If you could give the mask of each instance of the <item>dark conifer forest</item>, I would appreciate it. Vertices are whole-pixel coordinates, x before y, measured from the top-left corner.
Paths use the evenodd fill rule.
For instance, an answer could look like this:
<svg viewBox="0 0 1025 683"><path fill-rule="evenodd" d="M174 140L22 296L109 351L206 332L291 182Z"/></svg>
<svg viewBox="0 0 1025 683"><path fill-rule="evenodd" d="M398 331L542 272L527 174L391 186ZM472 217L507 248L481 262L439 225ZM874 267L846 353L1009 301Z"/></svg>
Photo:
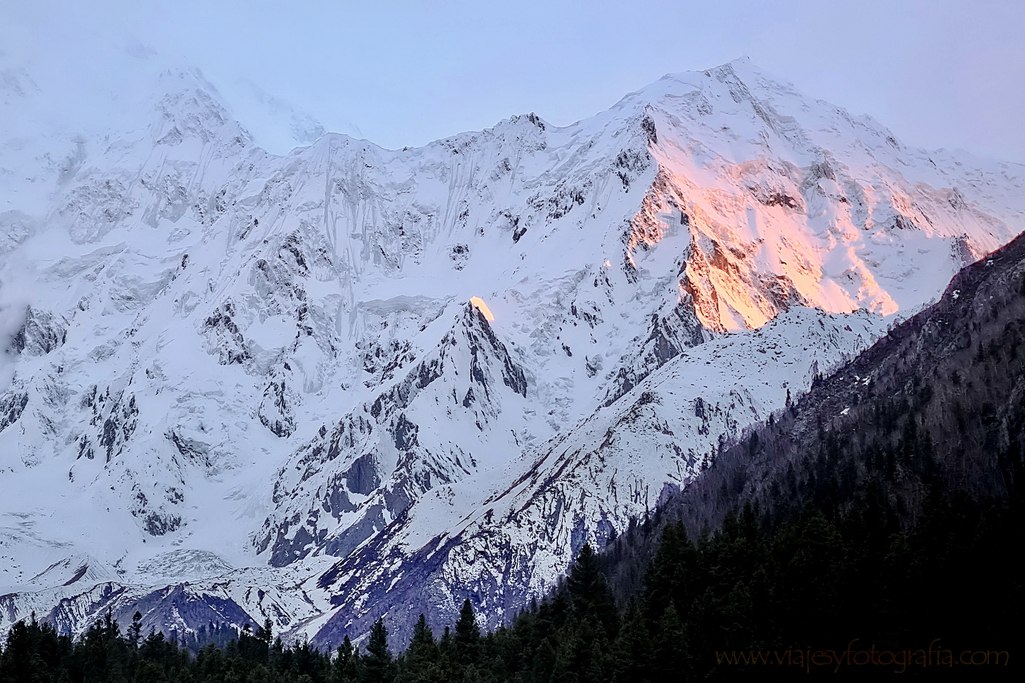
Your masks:
<svg viewBox="0 0 1025 683"><path fill-rule="evenodd" d="M560 587L492 632L482 633L468 598L456 624L429 624L422 618L401 652L383 619L357 647L347 638L335 652L320 652L303 643L284 645L268 623L251 633L214 625L183 638L141 632L141 614L124 630L111 619L97 623L77 642L36 619L13 627L0 654L0 682L171 681L210 682L630 681L728 680L743 675L827 675L861 679L887 675L964 680L1013 675L1021 669L1025 582L1017 557L1025 545L1025 502L1022 495L1025 446L1025 238L1021 238L958 275L938 304L892 330L883 340L832 376L818 379L808 395L714 458L701 478L646 519L638 521L600 552L584 545Z"/></svg>

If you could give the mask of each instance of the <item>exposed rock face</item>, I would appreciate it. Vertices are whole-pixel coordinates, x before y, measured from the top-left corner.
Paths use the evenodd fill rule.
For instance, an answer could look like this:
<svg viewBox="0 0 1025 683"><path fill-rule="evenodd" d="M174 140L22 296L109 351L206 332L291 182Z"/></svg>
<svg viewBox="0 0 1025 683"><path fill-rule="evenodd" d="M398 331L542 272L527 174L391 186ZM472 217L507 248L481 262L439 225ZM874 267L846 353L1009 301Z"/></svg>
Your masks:
<svg viewBox="0 0 1025 683"><path fill-rule="evenodd" d="M26 312L24 322L11 341L9 349L16 353L23 353L29 355L45 355L60 347L65 342L67 334L66 321L47 312L34 309L30 306Z"/></svg>

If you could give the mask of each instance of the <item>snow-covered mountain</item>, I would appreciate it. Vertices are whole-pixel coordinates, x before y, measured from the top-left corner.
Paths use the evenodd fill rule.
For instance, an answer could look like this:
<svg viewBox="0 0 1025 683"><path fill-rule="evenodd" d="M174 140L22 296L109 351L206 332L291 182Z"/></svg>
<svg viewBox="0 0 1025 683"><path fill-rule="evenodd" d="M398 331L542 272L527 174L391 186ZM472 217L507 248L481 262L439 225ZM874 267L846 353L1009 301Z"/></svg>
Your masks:
<svg viewBox="0 0 1025 683"><path fill-rule="evenodd" d="M29 68L2 63L0 111L12 124L0 145L0 332L9 333L0 394L0 595L0 629L33 610L75 633L108 608L124 618L143 607L147 626L183 629L212 620L274 619L280 630L325 644L362 632L384 612L399 627L421 611L446 620L468 596L491 623L553 583L586 539L600 544L691 479L720 447L806 389L814 376L868 346L896 316L907 316L936 298L955 271L1025 229L1025 167L904 147L880 124L801 95L742 60L707 71L668 76L589 119L560 129L531 113L414 149L391 150L332 133L280 157L261 149L218 90L193 70L167 70L117 101L118 115L76 128L73 110L57 122ZM258 94L291 121L309 122L265 93Z"/></svg>

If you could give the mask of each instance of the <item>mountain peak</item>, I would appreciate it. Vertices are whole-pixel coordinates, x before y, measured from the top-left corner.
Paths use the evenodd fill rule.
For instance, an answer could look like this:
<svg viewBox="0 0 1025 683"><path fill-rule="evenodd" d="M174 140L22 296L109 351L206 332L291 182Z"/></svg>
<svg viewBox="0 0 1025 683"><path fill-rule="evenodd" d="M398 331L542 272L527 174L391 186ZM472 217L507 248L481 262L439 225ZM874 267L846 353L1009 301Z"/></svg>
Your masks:
<svg viewBox="0 0 1025 683"><path fill-rule="evenodd" d="M660 80L676 80L685 82L696 76L714 77L729 74L756 74L766 75L746 54L723 63L703 69L694 70L674 71L665 73Z"/></svg>
<svg viewBox="0 0 1025 683"><path fill-rule="evenodd" d="M657 99L664 97L682 96L691 91L709 88L708 78L720 83L741 82L751 87L773 85L780 90L793 91L793 87L787 82L768 73L757 65L748 56L742 56L716 66L701 70L678 71L665 73L661 78L627 95L628 99L632 95L645 95Z"/></svg>
<svg viewBox="0 0 1025 683"><path fill-rule="evenodd" d="M780 80L770 76L747 56L743 55L722 64L704 70L700 73L710 76L721 77L727 75L732 75L740 78L749 77L747 78L756 77L768 78L772 80Z"/></svg>
<svg viewBox="0 0 1025 683"><path fill-rule="evenodd" d="M414 149L390 151L336 133L280 158L252 148L219 91L193 70L146 74L145 86L120 94L131 104L115 122L81 132L80 142L38 135L43 147L0 145L0 174L26 180L3 195L4 262L24 265L31 278L4 270L4 282L30 293L31 316L12 350L14 385L0 392L0 452L16 454L0 469L0 514L19 521L0 530L10 562L0 563L0 586L17 586L61 559L84 552L158 591L193 572L175 549L216 554L241 572L221 579L258 623L270 614L313 636L334 596L370 619L380 596L360 589L394 570L442 611L444 597L473 584L496 616L510 596L541 592L556 580L569 550L621 531L630 516L658 503L664 485L688 482L702 456L810 382L813 371L866 344L889 313L909 314L936 296L973 248L989 249L1017 233L1025 190L1013 176L917 154L830 107L794 94L740 59L711 71L669 75L594 118L556 129L530 114ZM457 550L429 596L419 591L427 565L417 562L460 537L471 521L485 542ZM281 596L303 581L311 596L270 603L239 586L256 576ZM354 588L332 594L316 586L324 568L343 558ZM54 585L72 603L90 596ZM544 537L546 560L529 551Z"/></svg>
<svg viewBox="0 0 1025 683"><path fill-rule="evenodd" d="M209 143L220 138L224 141L243 146L248 145L252 139L250 135L233 117L216 87L204 78L198 69L188 70L171 70L163 72L157 79L158 91L155 107L160 119L150 128L157 144L178 144L191 136L204 143Z"/></svg>

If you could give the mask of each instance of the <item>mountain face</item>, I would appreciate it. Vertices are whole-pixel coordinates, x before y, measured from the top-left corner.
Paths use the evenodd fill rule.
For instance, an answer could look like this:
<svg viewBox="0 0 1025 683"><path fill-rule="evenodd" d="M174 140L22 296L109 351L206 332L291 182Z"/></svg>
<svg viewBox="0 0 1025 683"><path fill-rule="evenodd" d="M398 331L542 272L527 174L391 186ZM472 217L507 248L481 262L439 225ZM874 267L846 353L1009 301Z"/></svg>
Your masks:
<svg viewBox="0 0 1025 683"><path fill-rule="evenodd" d="M727 515L757 511L769 536L777 525L797 523L811 513L846 519L853 529L862 524L862 541L885 548L903 535L903 542L919 540L943 549L943 555L980 568L977 580L969 580L970 570L961 569L957 578L966 585L984 585L995 599L969 602L996 613L1012 605L1021 583L1010 558L994 559L1017 544L990 533L1002 513L1012 535L1022 529L1022 486L1025 481L1025 245L1025 234L956 274L937 302L889 331L873 345L829 375L818 379L808 393L717 456L690 487L667 498L643 530L639 526L615 539L604 556L605 567L619 595L637 595L661 531L681 521L692 537L722 530ZM901 582L946 583L951 575L911 554L906 559L860 557L846 549L851 565L886 559L890 585L873 575L864 587L869 610L899 602ZM945 605L912 604L891 611L909 610L931 629L944 622L977 638L980 620L952 624L963 615ZM940 531L923 527L923 519L945 514ZM846 633L855 616L829 613ZM974 539L980 540L975 550L989 554L985 562L968 554ZM954 542L949 534L967 532L969 538ZM972 516L981 510L989 511L982 521ZM850 598L859 599L857 589L848 588Z"/></svg>
<svg viewBox="0 0 1025 683"><path fill-rule="evenodd" d="M774 424L758 431L755 444L724 453L714 475L674 502L674 506L687 508L704 524L716 519L694 502L725 479L732 479L738 502L749 501L771 511L774 499L802 503L796 496L779 496L784 480L835 479L839 489L883 475L892 494L901 499L910 519L919 510L931 487L984 501L1011 499L1020 493L1025 476L1025 319L1025 239L1023 235L956 274L938 302L900 325L833 375L816 383L812 390ZM822 469L833 470L824 479Z"/></svg>
<svg viewBox="0 0 1025 683"><path fill-rule="evenodd" d="M400 628L419 612L449 620L467 596L491 624L555 582L584 541L602 544L693 479L726 443L801 395L816 377L879 339L894 316L909 316L936 298L956 270L1009 240L1025 226L1025 168L904 147L881 125L800 95L742 60L704 72L670 75L590 119L558 128L531 114L413 149L389 150L329 133L281 157L262 150L213 85L195 71L168 71L127 98L111 122L82 129L27 115L48 108L28 69L4 63L2 110L14 133L0 148L0 331L8 331L0 409L0 627L35 611L75 633L109 608L122 619L144 606L146 627L183 630L210 621L274 620L279 630L323 644L362 634L384 612Z"/></svg>

